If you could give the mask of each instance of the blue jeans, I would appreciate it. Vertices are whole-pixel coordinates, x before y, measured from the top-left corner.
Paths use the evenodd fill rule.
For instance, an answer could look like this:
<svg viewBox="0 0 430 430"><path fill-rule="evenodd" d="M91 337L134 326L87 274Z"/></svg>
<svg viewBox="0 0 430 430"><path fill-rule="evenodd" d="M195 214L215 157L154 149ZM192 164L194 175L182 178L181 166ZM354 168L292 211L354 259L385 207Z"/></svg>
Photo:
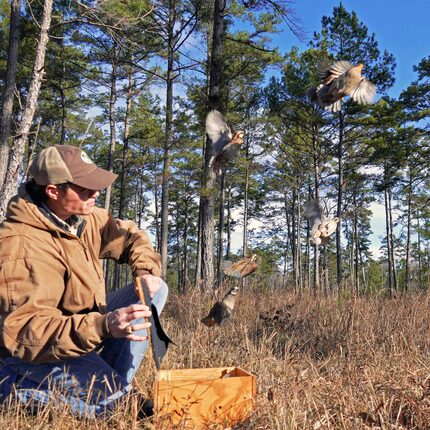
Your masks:
<svg viewBox="0 0 430 430"><path fill-rule="evenodd" d="M139 368L148 345L148 341L131 341L116 338L104 340L100 353L92 352L82 356L54 363L34 364L24 362L16 358L8 358L0 359L0 402L10 395L21 404L36 409L43 407L49 404L60 404L67 403L75 414L81 417L94 417L98 415L109 413L132 389L131 384L133 377ZM107 295L107 309L110 311L136 303L140 303L134 289L134 283ZM160 289L154 296L152 302L160 314L167 300L168 286L163 282ZM146 329L135 333L145 335ZM137 320L133 323L142 323Z"/></svg>

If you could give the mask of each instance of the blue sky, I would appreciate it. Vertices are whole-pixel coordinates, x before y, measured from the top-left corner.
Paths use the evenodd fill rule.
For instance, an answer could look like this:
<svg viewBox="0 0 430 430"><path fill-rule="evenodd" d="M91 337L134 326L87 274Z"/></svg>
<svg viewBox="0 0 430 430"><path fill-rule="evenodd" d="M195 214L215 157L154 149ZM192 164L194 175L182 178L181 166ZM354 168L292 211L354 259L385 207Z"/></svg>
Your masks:
<svg viewBox="0 0 430 430"><path fill-rule="evenodd" d="M409 1L391 0L342 0L342 4L349 12L355 11L359 19L368 29L368 35L374 34L381 53L385 50L394 55L396 63L395 77L396 81L393 87L387 92L390 97L397 97L417 76L413 69L422 59L430 55L430 0L413 0ZM340 0L294 0L291 6L295 11L297 16L302 22L302 28L306 32L308 40L312 39L314 31L320 32L322 16L332 16L334 7L340 4ZM370 237L371 243L371 251L376 259L380 254L381 240L385 233L385 213L383 205L377 202L373 202L370 207L373 213L371 223L372 233ZM281 53L287 53L294 45L302 51L307 49L307 41L299 41L287 27L281 34L271 35L273 41L272 45L279 47ZM233 249L240 250L242 243L242 229L238 226L233 233ZM250 226L259 229L259 222L253 219Z"/></svg>
<svg viewBox="0 0 430 430"><path fill-rule="evenodd" d="M430 0L412 0L408 1L392 0L343 0L342 4L349 11L355 11L360 21L367 26L369 34L374 33L381 52L385 49L394 55L397 64L396 71L396 82L394 86L388 93L391 97L397 97L402 90L416 78L416 74L413 70L413 65L417 65L421 59L430 55ZM301 19L303 28L306 32L309 39L313 36L314 31L320 32L321 28L321 19L324 15L331 16L334 8L340 4L340 0L293 0L292 8L296 11L296 15ZM306 42L302 43L287 29L280 35L275 36L273 43L280 48L283 53L289 51L293 45L303 50L307 49Z"/></svg>

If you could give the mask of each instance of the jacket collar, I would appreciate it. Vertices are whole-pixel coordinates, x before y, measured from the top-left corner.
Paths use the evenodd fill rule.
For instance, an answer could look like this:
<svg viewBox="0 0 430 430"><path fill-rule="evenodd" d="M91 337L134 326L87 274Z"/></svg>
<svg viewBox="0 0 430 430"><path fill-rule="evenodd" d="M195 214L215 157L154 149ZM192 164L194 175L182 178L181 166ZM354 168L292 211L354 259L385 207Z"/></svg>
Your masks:
<svg viewBox="0 0 430 430"><path fill-rule="evenodd" d="M59 227L65 231L72 234L77 235L80 230L79 228L83 222L83 219L77 215L73 215L65 221L58 217L45 203L41 203L38 207L41 212L52 222Z"/></svg>

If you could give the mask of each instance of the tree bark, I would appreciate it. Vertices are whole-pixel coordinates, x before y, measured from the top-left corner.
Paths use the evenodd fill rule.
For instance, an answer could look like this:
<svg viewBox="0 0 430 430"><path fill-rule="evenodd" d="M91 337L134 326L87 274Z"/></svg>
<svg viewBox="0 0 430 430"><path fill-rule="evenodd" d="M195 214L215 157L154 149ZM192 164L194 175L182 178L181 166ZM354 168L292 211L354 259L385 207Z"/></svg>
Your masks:
<svg viewBox="0 0 430 430"><path fill-rule="evenodd" d="M320 169L319 162L316 145L317 145L315 134L313 134L312 138L313 156L314 184L315 194L315 198L319 205L320 203L320 192L319 188L320 180ZM320 249L318 244L314 244L314 288L317 292L321 289L321 285L320 278L321 280L320 265Z"/></svg>
<svg viewBox="0 0 430 430"><path fill-rule="evenodd" d="M359 282L359 246L358 223L358 215L357 211L358 209L356 203L356 192L353 196L354 212L354 217L353 236L353 240L354 262L354 276L355 292L358 297L360 287Z"/></svg>
<svg viewBox="0 0 430 430"><path fill-rule="evenodd" d="M243 229L243 258L248 254L248 230L249 208L249 163L250 165L249 158L249 146L250 138L249 133L246 137L246 149L245 153L246 161L245 182L244 203ZM247 128L250 129L250 127Z"/></svg>
<svg viewBox="0 0 430 430"><path fill-rule="evenodd" d="M197 234L196 257L195 273L194 282L196 287L201 287L202 261L201 257L201 253L202 245L201 247L202 225L202 198L199 203L198 224Z"/></svg>
<svg viewBox="0 0 430 430"><path fill-rule="evenodd" d="M392 193L390 187L388 190L389 217L390 229L390 238L389 236L390 242L391 256L393 279L393 287L396 292L398 292L398 279L396 263L395 252L394 236L393 231L394 223L393 225L392 208Z"/></svg>
<svg viewBox="0 0 430 430"><path fill-rule="evenodd" d="M392 289L392 271L391 248L390 231L389 212L388 195L388 191L385 187L384 192L385 213L386 229L387 254L388 271L387 269L387 288L391 297L393 292Z"/></svg>
<svg viewBox="0 0 430 430"><path fill-rule="evenodd" d="M156 246L157 252L161 254L161 242L160 219L160 206L159 202L160 198L159 185L157 170L157 164L155 161L154 166L154 214L156 234L155 233L156 239Z"/></svg>
<svg viewBox="0 0 430 430"><path fill-rule="evenodd" d="M231 210L231 188L229 188L227 192L227 220L226 224L227 232L226 255L226 259L228 260L230 259L231 249L231 239L232 235L231 228L231 221L232 217Z"/></svg>
<svg viewBox="0 0 430 430"><path fill-rule="evenodd" d="M337 216L339 219L338 225L336 231L336 254L337 276L337 281L339 287L343 279L342 267L342 258L341 235L341 231L343 196L344 182L343 161L343 151L344 119L344 115L341 110L339 113L339 131L338 156L338 188L337 211Z"/></svg>
<svg viewBox="0 0 430 430"><path fill-rule="evenodd" d="M66 124L67 112L66 103L65 86L64 84L66 72L64 53L64 37L62 37L60 41L61 45L61 78L59 87L60 91L61 107L61 127L60 140L59 144L63 145L65 143L66 133Z"/></svg>
<svg viewBox="0 0 430 430"><path fill-rule="evenodd" d="M107 170L113 173L113 166L115 150L116 142L116 122L115 117L116 91L117 75L116 52L117 48L115 42L114 42L112 58L111 87L109 105L109 114L110 136L110 144L108 162ZM104 208L107 210L110 210L110 205L112 189L112 185L106 189Z"/></svg>
<svg viewBox="0 0 430 430"><path fill-rule="evenodd" d="M118 218L123 219L125 214L125 210L127 206L126 187L127 170L128 158L128 152L130 132L130 120L133 98L134 74L133 68L131 66L128 71L128 84L126 102L126 109L124 123L123 147L121 163L120 188Z"/></svg>
<svg viewBox="0 0 430 430"><path fill-rule="evenodd" d="M36 50L36 55L28 94L25 107L22 118L9 158L7 174L0 193L0 223L4 218L8 202L15 193L17 188L20 170L23 164L23 156L33 118L36 110L36 106L43 76L45 72L45 61L46 49L49 39L49 31L53 4L53 0L45 0L43 11L42 21L40 27L40 35L38 44Z"/></svg>
<svg viewBox="0 0 430 430"><path fill-rule="evenodd" d="M112 63L111 80L109 107L110 144L108 158L108 163L107 170L113 173L113 168L116 140L116 130L115 107L116 102L117 66L116 62L117 58L117 49L115 41L113 45L111 63ZM104 260L105 283L108 289L110 288L114 290L119 289L119 268L117 263L113 262L114 266L114 272L112 277L110 272L111 262L109 259ZM112 184L106 190L105 195L104 208L109 211L110 210L110 206L112 190Z"/></svg>
<svg viewBox="0 0 430 430"><path fill-rule="evenodd" d="M413 182L411 173L409 171L409 182L407 190L407 236L406 251L405 274L405 279L404 290L408 291L410 287L410 268L411 260L412 224L412 200Z"/></svg>
<svg viewBox="0 0 430 430"><path fill-rule="evenodd" d="M6 175L10 149L9 140L11 132L11 128L13 109L14 93L16 77L19 41L20 35L20 14L21 0L12 0L11 5L11 11L9 33L9 40L6 79L3 97L2 111L2 115L0 119L0 188L2 190Z"/></svg>
<svg viewBox="0 0 430 430"><path fill-rule="evenodd" d="M169 195L171 152L173 137L172 123L173 125L173 99L174 71L174 27L176 19L176 0L169 0L169 16L167 26L167 67L166 90L166 110L165 137L163 153L163 166L162 181L161 204L161 238L160 249L162 264L162 277L165 278L167 270L168 248L168 215Z"/></svg>
<svg viewBox="0 0 430 430"><path fill-rule="evenodd" d="M185 294L189 286L188 267L188 241L189 219L189 206L188 201L189 200L185 199L184 218L183 241L183 282L182 289L179 291Z"/></svg>
<svg viewBox="0 0 430 430"><path fill-rule="evenodd" d="M129 66L128 73L128 84L126 100L126 108L124 121L123 144L122 156L121 161L120 184L119 206L118 213L118 218L123 219L125 215L125 210L127 206L127 195L125 187L127 175L127 162L128 146L130 130L130 120L132 104L133 88L133 68ZM115 265L114 285L119 287L120 285L122 266L118 264Z"/></svg>
<svg viewBox="0 0 430 430"><path fill-rule="evenodd" d="M211 161L214 154L213 142L207 137L205 151L204 186L201 199L202 205L202 230L201 234L202 258L202 283L203 289L208 290L212 289L214 284L214 270L213 265L214 243L213 233L214 231L214 211L216 190L215 183L215 174L211 166ZM214 0L214 21L209 78L209 85L208 110L216 109L222 111L221 93L222 73L222 57L224 33L224 15L225 1L221 0Z"/></svg>
<svg viewBox="0 0 430 430"><path fill-rule="evenodd" d="M300 291L299 282L300 271L298 265L298 235L297 231L298 231L296 212L297 202L297 195L295 185L292 190L291 225L291 230L292 242L291 240L292 248L293 273L293 276L296 293ZM287 203L286 198L284 203ZM287 212L287 206L286 209Z"/></svg>
<svg viewBox="0 0 430 430"><path fill-rule="evenodd" d="M217 288L219 289L222 284L223 273L222 272L223 250L224 235L225 213L224 205L225 193L225 171L223 171L221 175L220 188L219 216L218 233L218 240L217 263Z"/></svg>
<svg viewBox="0 0 430 430"><path fill-rule="evenodd" d="M298 182L296 185L297 187L297 226L296 230L297 234L297 248L296 250L297 264L296 264L298 276L298 290L302 292L302 282L303 284L302 275L302 270L301 241L300 231L301 221L301 205L300 190Z"/></svg>

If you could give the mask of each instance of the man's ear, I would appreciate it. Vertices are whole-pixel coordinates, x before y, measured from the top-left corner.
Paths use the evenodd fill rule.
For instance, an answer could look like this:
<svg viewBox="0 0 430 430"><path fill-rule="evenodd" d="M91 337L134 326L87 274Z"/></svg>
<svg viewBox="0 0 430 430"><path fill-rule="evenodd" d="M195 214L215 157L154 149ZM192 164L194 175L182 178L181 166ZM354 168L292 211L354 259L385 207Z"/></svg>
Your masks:
<svg viewBox="0 0 430 430"><path fill-rule="evenodd" d="M48 184L45 189L45 192L48 197L54 200L57 200L60 191L58 187L56 185L52 184Z"/></svg>

